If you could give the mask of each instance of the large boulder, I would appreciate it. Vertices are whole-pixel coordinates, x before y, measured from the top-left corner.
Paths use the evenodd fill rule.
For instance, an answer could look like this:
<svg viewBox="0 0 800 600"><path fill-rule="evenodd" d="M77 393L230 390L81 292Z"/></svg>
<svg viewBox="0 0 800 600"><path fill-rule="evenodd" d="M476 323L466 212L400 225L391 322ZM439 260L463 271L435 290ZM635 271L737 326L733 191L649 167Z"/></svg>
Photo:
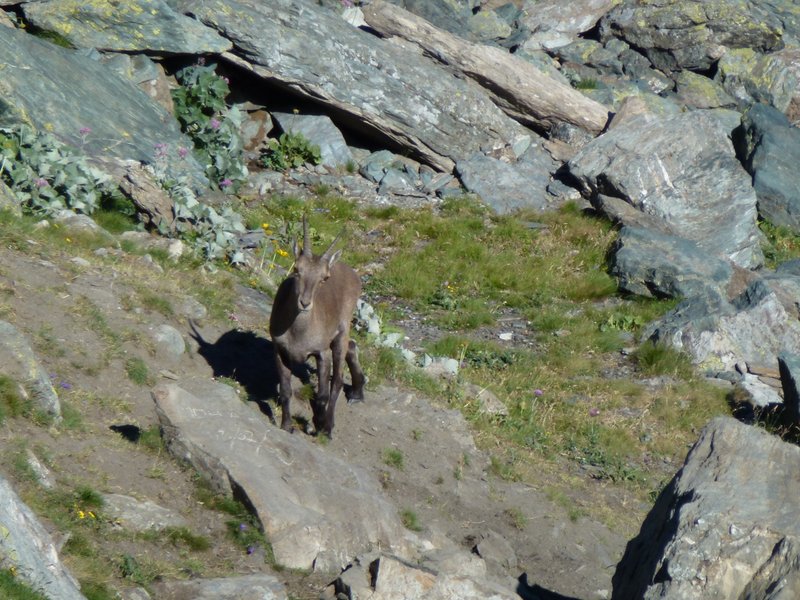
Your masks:
<svg viewBox="0 0 800 600"><path fill-rule="evenodd" d="M751 185L750 177L736 158L731 141L719 119L705 111L694 111L673 116L657 117L646 114L626 120L587 144L568 163L569 172L577 179L585 194L595 201L601 194L619 198L662 223L666 232L693 241L704 251L714 256L723 257L744 268L755 268L764 261L759 244L760 234L756 224L756 197Z"/></svg>
<svg viewBox="0 0 800 600"><path fill-rule="evenodd" d="M800 486L800 449L761 429L743 424L731 418L720 417L708 424L687 456L684 466L660 496L644 522L637 537L630 541L613 577L613 599L734 600L744 598L775 600L800 597L800 522L796 517L796 500Z"/></svg>
<svg viewBox="0 0 800 600"><path fill-rule="evenodd" d="M174 384L161 385L154 390L153 396L169 450L180 459L189 462L221 492L234 493L252 507L270 541L277 563L289 568L338 571L361 553L377 548L383 548L410 557L410 543L396 510L381 493L379 483L363 470L337 458L301 435L291 435L268 422L264 416L242 402L230 386L197 381L196 394Z"/></svg>
<svg viewBox="0 0 800 600"><path fill-rule="evenodd" d="M140 51L194 54L212 54L225 52L231 48L232 44L212 29L206 27L196 20L176 12L163 0L131 0L121 3L110 0L96 0L90 3L79 0L45 0L24 4L22 8L26 18L30 24L42 30L55 32L77 47L119 51Z"/></svg>
<svg viewBox="0 0 800 600"><path fill-rule="evenodd" d="M789 48L765 55L748 48L728 51L719 61L714 79L737 101L740 107L745 108L755 103L766 103L785 113L791 112L796 113L800 102L800 91L797 87L800 83L800 48Z"/></svg>
<svg viewBox="0 0 800 600"><path fill-rule="evenodd" d="M598 21L614 6L614 0L578 0L565 3L560 0L545 0L536 3L535 9L525 11L520 24L531 32L530 38L523 44L522 49L526 51L532 51L542 48L550 50L564 46L578 39L579 35L586 32L595 27Z"/></svg>
<svg viewBox="0 0 800 600"><path fill-rule="evenodd" d="M63 600L86 600L76 580L60 560L54 543L47 531L27 505L23 503L5 479L0 476L0 568L4 570L13 569L22 582L48 598Z"/></svg>
<svg viewBox="0 0 800 600"><path fill-rule="evenodd" d="M192 148L192 141L182 134L175 119L155 103L131 81L121 77L110 68L83 53L63 48L16 29L0 27L0 111L0 125L8 126L18 122L28 122L38 130L50 132L63 143L79 149L81 153L101 163L114 159L153 163L160 159L171 176L188 176L191 182L204 187L208 184L202 167L190 154L184 157L177 152L180 147Z"/></svg>
<svg viewBox="0 0 800 600"><path fill-rule="evenodd" d="M777 277L757 279L748 285L744 291L731 302L714 293L688 299L657 321L649 325L643 333L644 338L665 343L688 354L696 364L711 369L732 371L737 364L744 362L763 365L776 365L776 357L783 352L800 353L800 328L795 301L800 290L800 279L791 276Z"/></svg>
<svg viewBox="0 0 800 600"><path fill-rule="evenodd" d="M525 129L505 115L478 87L458 78L421 56L349 25L332 11L322 10L309 0L277 0L270 2L251 0L183 0L182 7L233 41L238 55L250 65L254 73L309 100L325 104L337 117L337 125L344 125L382 138L386 145L404 147L415 158L445 171L451 171L456 161L480 150L505 147L528 135Z"/></svg>
<svg viewBox="0 0 800 600"><path fill-rule="evenodd" d="M645 2L626 0L620 3L601 20L600 33L602 41L615 37L622 39L645 54L655 67L663 71L677 71L682 69L709 70L728 48L750 48L765 52L781 48L783 28L779 19L756 2L748 0L659 0Z"/></svg>
<svg viewBox="0 0 800 600"><path fill-rule="evenodd" d="M715 292L722 295L733 273L732 265L720 258L710 257L694 243L682 238L668 235L652 230L626 226L622 228L611 252L610 273L617 278L621 289L626 292L647 297L690 298Z"/></svg>
<svg viewBox="0 0 800 600"><path fill-rule="evenodd" d="M756 103L743 117L741 127L736 133L735 137L737 152L745 167L753 178L753 184L758 201L758 214L775 225L786 227L800 234L800 172L797 167L800 163L800 129L793 127L785 115L773 107Z"/></svg>
<svg viewBox="0 0 800 600"><path fill-rule="evenodd" d="M466 190L479 195L483 201L498 213L502 214L525 208L530 208L541 211L556 209L558 205L554 198L544 192L557 169L558 165L543 148L541 144L533 144L518 161L510 162L487 156L479 152L456 164L457 173Z"/></svg>

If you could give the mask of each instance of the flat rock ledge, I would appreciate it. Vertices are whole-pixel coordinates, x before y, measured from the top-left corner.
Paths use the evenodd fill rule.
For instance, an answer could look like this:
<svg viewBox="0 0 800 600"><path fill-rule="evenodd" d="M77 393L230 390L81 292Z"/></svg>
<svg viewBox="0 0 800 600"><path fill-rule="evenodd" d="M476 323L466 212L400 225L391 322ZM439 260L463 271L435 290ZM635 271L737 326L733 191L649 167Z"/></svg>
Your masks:
<svg viewBox="0 0 800 600"><path fill-rule="evenodd" d="M378 482L361 468L343 462L305 436L288 434L269 422L265 416L239 399L231 387L217 382L199 382L197 396L176 384L161 385L154 389L153 395L167 447L176 457L193 465L220 492L234 495L252 507L271 543L277 563L288 568L339 571L360 554L380 549L411 559L415 554L412 536L403 526L395 508L382 494Z"/></svg>

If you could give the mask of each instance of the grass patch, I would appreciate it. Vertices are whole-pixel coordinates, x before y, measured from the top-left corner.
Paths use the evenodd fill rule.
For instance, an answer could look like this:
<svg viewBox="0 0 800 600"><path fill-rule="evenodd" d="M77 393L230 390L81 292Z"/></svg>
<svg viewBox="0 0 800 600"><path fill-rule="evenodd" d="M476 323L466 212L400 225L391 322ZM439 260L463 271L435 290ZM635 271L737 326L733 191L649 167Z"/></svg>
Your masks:
<svg viewBox="0 0 800 600"><path fill-rule="evenodd" d="M690 379L694 374L695 370L690 359L686 354L664 344L647 340L637 349L634 355L635 360L640 370L648 376L672 376L684 379Z"/></svg>
<svg viewBox="0 0 800 600"><path fill-rule="evenodd" d="M128 378L137 385L144 386L152 385L153 380L146 362L142 359L138 357L131 357L126 362L125 367Z"/></svg>
<svg viewBox="0 0 800 600"><path fill-rule="evenodd" d="M403 509L400 513L401 522L405 527L411 531L418 532L424 530L419 520L419 518L416 512L410 509Z"/></svg>
<svg viewBox="0 0 800 600"><path fill-rule="evenodd" d="M14 418L27 415L31 410L31 403L29 399L25 397L18 383L9 377L4 375L0 375L0 426L4 423L7 418Z"/></svg>
<svg viewBox="0 0 800 600"><path fill-rule="evenodd" d="M277 566L270 542L266 537L258 520L252 512L241 502L231 497L216 493L211 487L208 481L198 475L195 480L195 493L199 502L211 509L230 515L231 519L227 520L226 524L230 537L238 547L249 554L260 548L265 552L267 562L273 566Z"/></svg>
<svg viewBox="0 0 800 600"><path fill-rule="evenodd" d="M782 226L777 226L765 220L761 220L758 225L764 236L761 247L765 257L765 265L767 268L774 269L781 263L800 257L800 236L786 227Z"/></svg>
<svg viewBox="0 0 800 600"><path fill-rule="evenodd" d="M159 453L164 450L165 446L161 431L161 427L157 424L146 429L142 429L139 434L138 443L140 446L152 452Z"/></svg>
<svg viewBox="0 0 800 600"><path fill-rule="evenodd" d="M19 579L15 569L0 569L0 597L9 600L47 600L46 596L38 592L24 583Z"/></svg>
<svg viewBox="0 0 800 600"><path fill-rule="evenodd" d="M391 448L386 448L382 454L382 459L385 464L399 470L403 470L405 466L403 453L399 449Z"/></svg>

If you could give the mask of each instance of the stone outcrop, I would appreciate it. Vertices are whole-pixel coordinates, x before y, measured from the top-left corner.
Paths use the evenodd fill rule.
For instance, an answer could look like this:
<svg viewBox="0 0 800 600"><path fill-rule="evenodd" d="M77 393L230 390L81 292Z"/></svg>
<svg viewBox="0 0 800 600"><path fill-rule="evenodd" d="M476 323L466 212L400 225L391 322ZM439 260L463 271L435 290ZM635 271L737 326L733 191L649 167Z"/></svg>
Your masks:
<svg viewBox="0 0 800 600"><path fill-rule="evenodd" d="M62 600L86 600L76 580L59 559L56 547L49 534L32 511L20 499L5 479L0 478L0 568L12 570L24 582L33 589L49 598Z"/></svg>
<svg viewBox="0 0 800 600"><path fill-rule="evenodd" d="M659 497L637 536L630 542L614 576L613 599L625 600L635 598L688 600L714 598L719 600L749 598L776 600L800 596L800 533L794 513L794 499L800 486L800 449L761 429L742 424L731 418L717 418L706 427L687 457L685 465Z"/></svg>
<svg viewBox="0 0 800 600"><path fill-rule="evenodd" d="M701 110L662 118L643 115L625 122L590 142L569 161L569 170L591 198L601 194L619 198L662 223L668 233L694 241L700 248L713 256L724 257L744 268L758 267L763 261L756 224L756 198L748 175L737 160L729 137L717 119Z"/></svg>
<svg viewBox="0 0 800 600"><path fill-rule="evenodd" d="M359 468L336 459L322 448L309 444L299 436L294 436L266 423L263 416L242 403L230 387L222 384L201 386L201 395L196 395L174 384L159 386L153 394L169 450L178 458L188 462L209 479L220 492L237 495L252 506L270 541L277 563L289 568L329 571L343 568L360 553L376 548L393 549L401 555L412 556L413 548L395 508L381 495L379 484Z"/></svg>

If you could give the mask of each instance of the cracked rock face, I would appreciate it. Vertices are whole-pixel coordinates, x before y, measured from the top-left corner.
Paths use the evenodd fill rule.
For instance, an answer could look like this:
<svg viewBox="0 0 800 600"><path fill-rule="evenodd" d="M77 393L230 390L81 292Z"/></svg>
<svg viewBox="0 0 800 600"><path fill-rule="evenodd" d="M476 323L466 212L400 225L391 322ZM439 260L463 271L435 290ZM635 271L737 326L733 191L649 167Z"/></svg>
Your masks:
<svg viewBox="0 0 800 600"><path fill-rule="evenodd" d="M717 418L706 427L688 456L683 468L661 495L645 521L639 535L629 543L626 552L615 573L613 598L677 599L794 598L800 594L800 576L796 567L800 562L800 533L793 500L800 488L800 448L764 431L741 423L731 418Z"/></svg>

